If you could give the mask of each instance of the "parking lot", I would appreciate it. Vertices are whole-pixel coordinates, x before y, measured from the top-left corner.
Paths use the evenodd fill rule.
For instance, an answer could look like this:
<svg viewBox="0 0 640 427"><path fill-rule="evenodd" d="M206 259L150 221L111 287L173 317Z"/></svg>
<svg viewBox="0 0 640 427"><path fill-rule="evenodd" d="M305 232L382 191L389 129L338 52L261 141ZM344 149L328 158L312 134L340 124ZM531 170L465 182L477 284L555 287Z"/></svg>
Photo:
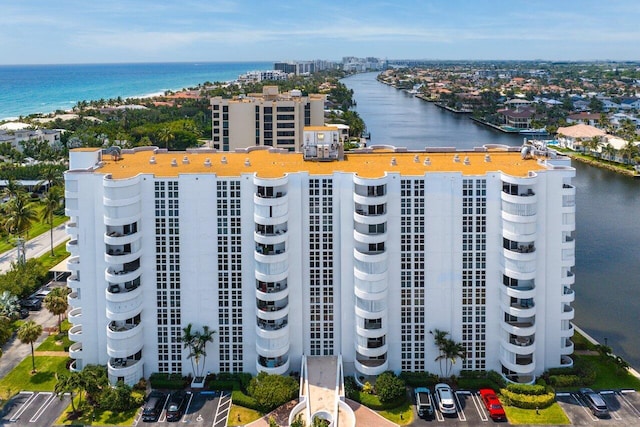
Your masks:
<svg viewBox="0 0 640 427"><path fill-rule="evenodd" d="M183 415L178 422L186 423L190 426L205 427L203 426L222 427L226 426L228 416L231 405L231 394L227 392L202 391L191 393L190 395ZM133 425L141 427L147 425L175 425L175 423L168 422L166 418L166 412L164 409L156 422L143 422L141 419L142 410L140 410L135 419Z"/></svg>
<svg viewBox="0 0 640 427"><path fill-rule="evenodd" d="M610 413L610 417L606 418L598 418L593 415L580 394L576 392L566 393L557 393L556 397L558 402L561 406L571 421L573 425L578 426L606 425L615 426L631 426L640 425L640 394L634 391L600 391L599 393L606 403Z"/></svg>
<svg viewBox="0 0 640 427"><path fill-rule="evenodd" d="M0 421L0 425L10 425L19 427L28 426L32 427L51 426L70 402L68 395L66 395L61 399L57 397L51 392L20 392L7 403L6 412Z"/></svg>
<svg viewBox="0 0 640 427"><path fill-rule="evenodd" d="M455 402L457 409L456 415L444 415L439 411L438 406L437 399L432 395L433 402L435 413L433 418L428 420L418 418L417 413L414 414L415 420L412 425L418 426L429 425L435 423L442 423L449 426L470 426L481 425L489 422L494 423L490 419L488 414L477 392L459 390L455 392Z"/></svg>

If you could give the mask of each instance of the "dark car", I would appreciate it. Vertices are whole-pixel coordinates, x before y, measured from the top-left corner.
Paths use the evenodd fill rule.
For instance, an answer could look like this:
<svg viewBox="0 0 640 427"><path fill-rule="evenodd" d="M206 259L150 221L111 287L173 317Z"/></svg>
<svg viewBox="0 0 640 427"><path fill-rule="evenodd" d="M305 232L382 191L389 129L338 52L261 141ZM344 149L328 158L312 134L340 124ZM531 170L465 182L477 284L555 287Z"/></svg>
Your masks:
<svg viewBox="0 0 640 427"><path fill-rule="evenodd" d="M186 407L188 398L188 394L184 391L175 391L171 396L168 403L166 411L166 417L167 421L178 421L182 416Z"/></svg>
<svg viewBox="0 0 640 427"><path fill-rule="evenodd" d="M28 310L33 311L37 311L41 310L42 306L42 300L38 298L29 298L21 301L20 304L22 308Z"/></svg>
<svg viewBox="0 0 640 427"><path fill-rule="evenodd" d="M29 315L30 314L28 309L24 308L21 308L19 311L20 318L22 319L26 319Z"/></svg>
<svg viewBox="0 0 640 427"><path fill-rule="evenodd" d="M589 388L580 388L580 393L587 405L591 410L594 415L598 417L609 417L609 411L605 401L600 395Z"/></svg>
<svg viewBox="0 0 640 427"><path fill-rule="evenodd" d="M167 395L164 393L156 391L153 391L147 398L143 408L142 417L142 421L147 422L152 422L156 421L159 417L164 407L166 400Z"/></svg>

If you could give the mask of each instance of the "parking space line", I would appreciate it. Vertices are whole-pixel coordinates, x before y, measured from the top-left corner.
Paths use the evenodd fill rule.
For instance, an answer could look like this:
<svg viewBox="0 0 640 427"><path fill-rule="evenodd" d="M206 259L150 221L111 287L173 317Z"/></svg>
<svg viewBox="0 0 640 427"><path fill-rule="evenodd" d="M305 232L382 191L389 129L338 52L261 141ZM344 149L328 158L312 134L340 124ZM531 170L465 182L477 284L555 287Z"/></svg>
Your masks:
<svg viewBox="0 0 640 427"><path fill-rule="evenodd" d="M157 422L165 422L166 420L166 411L165 409L169 399L171 395L169 394L167 394L164 404L162 408L162 411L159 418L158 418Z"/></svg>
<svg viewBox="0 0 640 427"><path fill-rule="evenodd" d="M190 395L190 397L186 407L182 418L182 422L184 423L188 422L187 418L187 414L189 410L190 406L191 403L195 394L196 393L189 393Z"/></svg>
<svg viewBox="0 0 640 427"><path fill-rule="evenodd" d="M475 393L471 393L471 395L472 399L477 411L479 414L482 421L488 421L488 417L485 412L483 403L481 401L479 396Z"/></svg>
<svg viewBox="0 0 640 427"><path fill-rule="evenodd" d="M613 395L615 399L615 392L611 390L604 390L599 392L600 395ZM617 420L621 420L622 419L620 415L615 411L611 410L609 411L613 418Z"/></svg>
<svg viewBox="0 0 640 427"><path fill-rule="evenodd" d="M224 420L226 426L227 417L230 410L231 402L231 394L226 393L221 391L220 397L218 401L218 404L214 418L213 426ZM222 405L226 406L222 410L220 409ZM220 421L219 418L218 420L219 416L223 417Z"/></svg>
<svg viewBox="0 0 640 427"><path fill-rule="evenodd" d="M18 394L28 394L30 395L20 408L14 415L10 420L10 422L16 422L19 418L26 410L31 403L36 399L37 393L33 392L22 392L22 391Z"/></svg>
<svg viewBox="0 0 640 427"><path fill-rule="evenodd" d="M628 391L622 391L617 394L622 398L622 399L625 404L629 407L635 416L640 418L640 410L633 405L632 402L629 401L624 394L628 393Z"/></svg>
<svg viewBox="0 0 640 427"><path fill-rule="evenodd" d="M586 406L578 397L577 395L572 393L571 395L576 402L578 403L591 419L593 421L599 421L599 418L595 417L593 414Z"/></svg>
<svg viewBox="0 0 640 427"><path fill-rule="evenodd" d="M466 421L466 417L463 410L459 400L458 397L458 393L465 394L465 393L469 393L470 395L470 392L458 391L454 393L458 408L457 414L460 421Z"/></svg>
<svg viewBox="0 0 640 427"><path fill-rule="evenodd" d="M54 393L50 392L40 392L40 395L44 395L49 394L48 398L40 407L29 421L33 423L37 421L38 419L51 404L54 400L56 396L55 395Z"/></svg>
<svg viewBox="0 0 640 427"><path fill-rule="evenodd" d="M442 413L441 413L439 409L438 409L436 410L435 411L436 417L439 422L444 422L444 417Z"/></svg>

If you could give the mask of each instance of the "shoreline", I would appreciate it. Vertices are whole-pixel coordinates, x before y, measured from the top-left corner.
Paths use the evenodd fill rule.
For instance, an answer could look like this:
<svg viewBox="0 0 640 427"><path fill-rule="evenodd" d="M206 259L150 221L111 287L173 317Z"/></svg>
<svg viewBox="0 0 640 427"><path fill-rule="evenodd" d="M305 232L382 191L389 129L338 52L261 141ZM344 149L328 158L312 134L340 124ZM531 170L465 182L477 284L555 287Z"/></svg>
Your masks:
<svg viewBox="0 0 640 427"><path fill-rule="evenodd" d="M581 335L588 341L592 344L597 345L601 345L597 340L592 337L582 329L579 327L573 322L571 322L576 332L577 332ZM638 372L635 368L630 365L627 369L631 374L640 379L640 372ZM615 353L611 353L612 356L615 356ZM575 355L575 351L574 349L574 353Z"/></svg>

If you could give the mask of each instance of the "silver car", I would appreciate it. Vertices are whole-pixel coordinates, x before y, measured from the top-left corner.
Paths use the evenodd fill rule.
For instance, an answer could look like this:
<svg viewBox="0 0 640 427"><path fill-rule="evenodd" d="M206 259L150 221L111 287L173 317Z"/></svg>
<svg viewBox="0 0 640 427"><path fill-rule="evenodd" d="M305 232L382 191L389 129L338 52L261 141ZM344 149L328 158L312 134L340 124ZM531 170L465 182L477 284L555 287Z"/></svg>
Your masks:
<svg viewBox="0 0 640 427"><path fill-rule="evenodd" d="M455 404L453 395L453 391L449 385L442 383L440 383L435 386L435 395L437 396L438 404L439 409L441 413L446 414L456 414L457 410Z"/></svg>

